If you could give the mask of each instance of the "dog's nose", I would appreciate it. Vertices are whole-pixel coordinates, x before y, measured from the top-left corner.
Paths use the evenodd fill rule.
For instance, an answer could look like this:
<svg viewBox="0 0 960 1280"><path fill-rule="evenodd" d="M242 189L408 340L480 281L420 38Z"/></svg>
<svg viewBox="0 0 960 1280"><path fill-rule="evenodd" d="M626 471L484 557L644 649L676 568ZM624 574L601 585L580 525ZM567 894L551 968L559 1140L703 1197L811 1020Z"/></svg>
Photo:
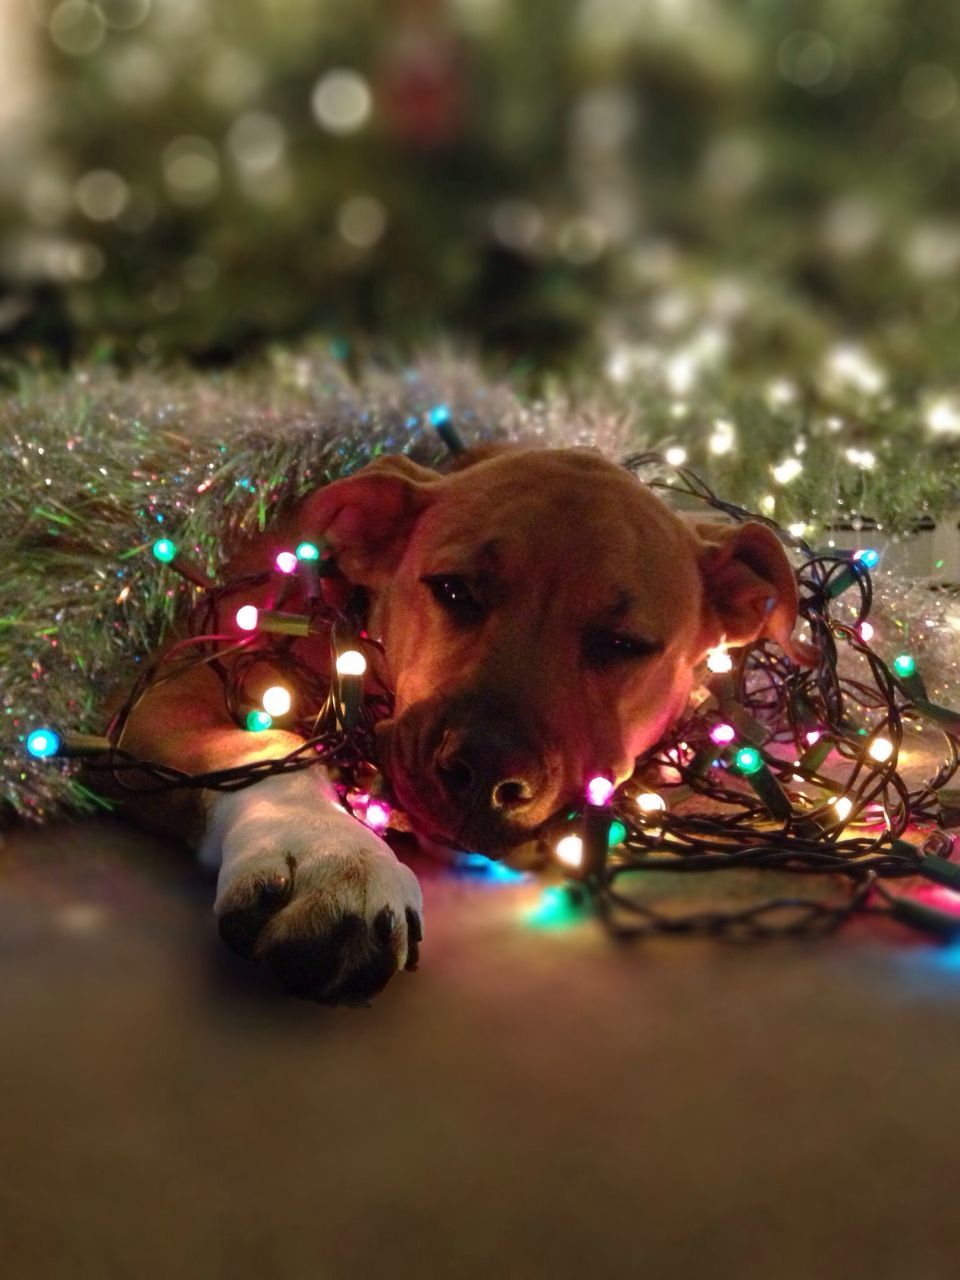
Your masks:
<svg viewBox="0 0 960 1280"><path fill-rule="evenodd" d="M477 728L469 730L446 730L436 757L437 774L450 799L461 805L484 803L496 810L511 814L519 813L533 803L540 783L540 768L534 756L493 730Z"/></svg>

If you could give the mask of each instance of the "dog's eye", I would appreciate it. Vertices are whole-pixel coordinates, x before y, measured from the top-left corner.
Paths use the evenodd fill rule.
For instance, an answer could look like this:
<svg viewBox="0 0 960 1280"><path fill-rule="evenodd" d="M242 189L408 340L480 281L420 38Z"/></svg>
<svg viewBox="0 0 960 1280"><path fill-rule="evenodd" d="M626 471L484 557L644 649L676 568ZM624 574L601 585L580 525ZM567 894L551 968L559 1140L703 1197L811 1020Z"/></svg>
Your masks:
<svg viewBox="0 0 960 1280"><path fill-rule="evenodd" d="M431 593L437 603L458 622L468 624L480 621L483 613L482 607L466 579L456 575L435 574L425 576L421 580Z"/></svg>
<svg viewBox="0 0 960 1280"><path fill-rule="evenodd" d="M620 662L637 661L659 652L664 648L661 642L629 633L603 629L590 629L585 634L583 644L583 653L586 664L598 669Z"/></svg>

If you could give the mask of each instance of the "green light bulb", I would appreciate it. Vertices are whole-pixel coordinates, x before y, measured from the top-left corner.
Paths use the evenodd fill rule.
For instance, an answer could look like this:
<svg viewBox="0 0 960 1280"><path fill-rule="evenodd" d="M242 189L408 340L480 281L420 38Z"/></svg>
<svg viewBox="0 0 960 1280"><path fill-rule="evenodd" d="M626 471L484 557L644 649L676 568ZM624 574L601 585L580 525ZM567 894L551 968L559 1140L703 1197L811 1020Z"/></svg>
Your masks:
<svg viewBox="0 0 960 1280"><path fill-rule="evenodd" d="M299 544L296 550L296 555L298 559L305 561L316 561L319 557L319 549L315 544L306 541Z"/></svg>
<svg viewBox="0 0 960 1280"><path fill-rule="evenodd" d="M608 838L608 847L612 848L622 843L626 836L627 832L624 824L618 821L611 822Z"/></svg>
<svg viewBox="0 0 960 1280"><path fill-rule="evenodd" d="M893 664L894 671L898 676L906 678L912 676L916 670L916 660L910 655L905 653L898 655Z"/></svg>
<svg viewBox="0 0 960 1280"><path fill-rule="evenodd" d="M273 721L269 713L259 709L254 709L249 711L246 717L246 725L247 729L253 732L263 731L271 728Z"/></svg>
<svg viewBox="0 0 960 1280"><path fill-rule="evenodd" d="M751 747L743 747L736 753L735 762L739 771L746 775L751 775L760 771L763 766L762 758L757 750Z"/></svg>
<svg viewBox="0 0 960 1280"><path fill-rule="evenodd" d="M161 538L154 542L152 549L153 554L156 559L162 563L170 563L175 557L177 553L176 545L168 538Z"/></svg>

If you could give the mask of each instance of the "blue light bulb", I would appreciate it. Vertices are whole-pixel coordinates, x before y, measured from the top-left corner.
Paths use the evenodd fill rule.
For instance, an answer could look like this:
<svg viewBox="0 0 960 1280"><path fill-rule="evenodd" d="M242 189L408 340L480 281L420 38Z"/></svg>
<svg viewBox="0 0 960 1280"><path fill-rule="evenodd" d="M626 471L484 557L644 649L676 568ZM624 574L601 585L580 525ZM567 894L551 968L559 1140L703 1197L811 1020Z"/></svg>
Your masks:
<svg viewBox="0 0 960 1280"><path fill-rule="evenodd" d="M26 740L26 750L33 757L39 759L45 759L56 755L60 747L60 736L51 728L41 728L31 731Z"/></svg>

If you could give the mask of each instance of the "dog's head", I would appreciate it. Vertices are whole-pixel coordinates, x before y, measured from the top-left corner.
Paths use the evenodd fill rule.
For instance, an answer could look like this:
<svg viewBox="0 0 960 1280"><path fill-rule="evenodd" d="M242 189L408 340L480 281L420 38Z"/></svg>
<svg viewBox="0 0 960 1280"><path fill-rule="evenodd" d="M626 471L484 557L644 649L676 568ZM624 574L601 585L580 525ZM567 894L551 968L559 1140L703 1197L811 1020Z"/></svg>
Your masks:
<svg viewBox="0 0 960 1280"><path fill-rule="evenodd" d="M587 449L517 449L503 450L443 477L402 457L382 459L319 492L304 508L304 536L323 533L336 550L340 570L372 593L371 629L384 642L388 676L396 694L396 714L381 727L386 767L398 799L420 830L438 841L495 855L524 840L561 807L582 797L584 779L600 772L621 782L632 772L635 758L655 743L687 705L695 667L713 645L743 645L766 633L801 658L790 638L798 610L794 573L774 532L760 524L693 526L672 512L635 476Z"/></svg>

